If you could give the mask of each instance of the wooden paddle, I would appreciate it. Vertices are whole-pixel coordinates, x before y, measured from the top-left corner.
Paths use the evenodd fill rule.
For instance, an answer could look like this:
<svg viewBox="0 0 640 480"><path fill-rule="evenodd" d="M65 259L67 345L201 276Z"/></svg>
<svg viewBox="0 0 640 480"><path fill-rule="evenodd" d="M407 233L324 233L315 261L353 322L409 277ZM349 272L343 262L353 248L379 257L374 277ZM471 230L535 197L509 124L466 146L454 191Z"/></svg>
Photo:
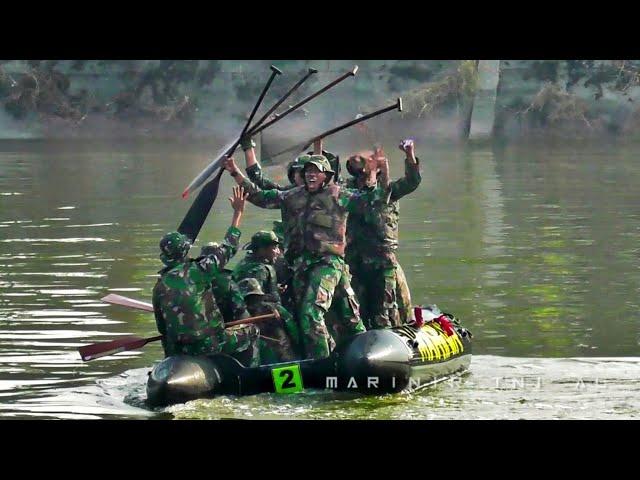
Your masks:
<svg viewBox="0 0 640 480"><path fill-rule="evenodd" d="M115 340L88 345L79 348L78 350L83 361L88 361L125 351L136 350L141 348L148 343L160 340L164 336L160 335L155 337L144 338L136 336L128 336ZM279 320L280 316L277 310L270 314L261 315L231 322L225 323L225 328L229 328L240 325L253 324L265 320L275 318ZM126 306L129 306L147 311L153 311L153 307L145 302L129 299L126 297L121 297L130 303ZM106 297L120 297L117 295L109 295ZM122 300L116 299L117 303ZM117 304L123 305L122 302Z"/></svg>

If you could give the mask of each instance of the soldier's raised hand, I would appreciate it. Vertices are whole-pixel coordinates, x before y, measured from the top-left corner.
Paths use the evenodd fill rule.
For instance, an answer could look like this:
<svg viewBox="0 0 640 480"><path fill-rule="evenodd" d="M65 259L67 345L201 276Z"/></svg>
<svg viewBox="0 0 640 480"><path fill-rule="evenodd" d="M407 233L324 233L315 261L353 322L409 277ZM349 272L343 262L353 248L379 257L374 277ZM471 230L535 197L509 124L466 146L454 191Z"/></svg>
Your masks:
<svg viewBox="0 0 640 480"><path fill-rule="evenodd" d="M390 180L389 169L389 162L381 147L377 147L373 155L377 162L377 166L380 172L380 178L382 186L386 188L389 184Z"/></svg>
<svg viewBox="0 0 640 480"><path fill-rule="evenodd" d="M376 147L373 156L376 160L378 168L383 169L388 162L388 160L382 148L383 147Z"/></svg>
<svg viewBox="0 0 640 480"><path fill-rule="evenodd" d="M410 139L406 139L400 143L399 148L406 153L406 157L412 164L417 164L417 160L415 156L415 146L414 141Z"/></svg>
<svg viewBox="0 0 640 480"><path fill-rule="evenodd" d="M415 152L415 148L414 141L410 139L405 139L400 143L399 148L406 153L409 158L413 157Z"/></svg>
<svg viewBox="0 0 640 480"><path fill-rule="evenodd" d="M240 186L234 186L233 189L232 196L228 198L235 213L236 212L243 212L245 206L246 200L250 194L244 192L244 188Z"/></svg>
<svg viewBox="0 0 640 480"><path fill-rule="evenodd" d="M238 168L233 157L226 157L223 162L223 168L229 172L233 177L235 175L233 174L238 172Z"/></svg>
<svg viewBox="0 0 640 480"><path fill-rule="evenodd" d="M375 186L377 181L378 165L378 159L375 154L365 157L364 174L365 184L370 187Z"/></svg>

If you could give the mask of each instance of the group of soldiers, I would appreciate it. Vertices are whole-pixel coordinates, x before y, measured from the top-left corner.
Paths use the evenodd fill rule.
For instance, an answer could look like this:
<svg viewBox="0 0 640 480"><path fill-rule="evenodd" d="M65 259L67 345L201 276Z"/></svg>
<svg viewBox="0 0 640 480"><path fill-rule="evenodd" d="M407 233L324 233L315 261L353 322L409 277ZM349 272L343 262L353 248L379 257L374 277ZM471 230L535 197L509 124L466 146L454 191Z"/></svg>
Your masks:
<svg viewBox="0 0 640 480"><path fill-rule="evenodd" d="M249 136L240 140L246 163L245 176L230 156L224 162L224 167L236 182L230 202L234 212L231 224L222 242L205 245L197 258L189 258L190 240L176 231L165 235L160 243L163 268L153 292L153 305L166 356L179 354L196 355L228 353L247 366L327 357L339 342L368 329L387 328L413 322L410 294L404 273L397 260L399 199L415 190L422 181L413 141L405 140L399 146L406 154L404 177L390 181L388 160L381 148L349 156L345 166L351 178L343 180L340 175L340 158L322 149L322 141L315 142L313 151L299 156L287 166L288 185L281 185L266 178L256 158L255 144ZM274 222L273 231L258 231L245 246L247 254L232 271L224 267L239 250L241 218L247 201L261 208L281 210L282 222ZM225 322L276 312L275 318L254 324L225 328Z"/></svg>

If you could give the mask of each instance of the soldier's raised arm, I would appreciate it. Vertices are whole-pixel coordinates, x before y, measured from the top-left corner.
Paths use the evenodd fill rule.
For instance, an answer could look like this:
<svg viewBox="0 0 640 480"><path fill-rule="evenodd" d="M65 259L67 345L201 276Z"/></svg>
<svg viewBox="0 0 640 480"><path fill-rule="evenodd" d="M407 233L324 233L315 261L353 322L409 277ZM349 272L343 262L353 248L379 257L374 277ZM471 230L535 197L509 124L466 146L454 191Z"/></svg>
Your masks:
<svg viewBox="0 0 640 480"><path fill-rule="evenodd" d="M413 140L405 140L399 144L399 149L406 153L405 164L405 173L404 177L390 183L390 187L391 192L390 201L395 201L412 192L415 191L421 182L421 177L419 167L419 160L415 155L415 146Z"/></svg>
<svg viewBox="0 0 640 480"><path fill-rule="evenodd" d="M232 196L228 198L234 211L230 227L226 233L223 241L219 244L213 244L205 245L202 249L202 256L198 258L198 263L201 268L209 278L214 278L237 252L239 248L239 242L241 235L239 228L248 195L242 187L237 186L233 188Z"/></svg>
<svg viewBox="0 0 640 480"><path fill-rule="evenodd" d="M378 166L377 156L370 156L365 161L364 175L367 179L366 183L367 187L359 190L353 189L341 188L339 203L343 206L350 212L363 212L371 207L373 203L389 203L389 191L376 185L376 174Z"/></svg>
<svg viewBox="0 0 640 480"><path fill-rule="evenodd" d="M250 181L263 190L268 190L272 189L281 190L286 190L292 187L289 185L281 185L273 181L265 176L255 154L255 142L249 137L244 137L241 141L241 146L245 154L245 160L246 166L245 170Z"/></svg>
<svg viewBox="0 0 640 480"><path fill-rule="evenodd" d="M233 158L229 157L224 161L223 166L235 180L238 186L243 187L248 194L247 200L258 207L270 209L280 209L282 198L282 192L274 189L266 190L261 189L245 177L237 166Z"/></svg>

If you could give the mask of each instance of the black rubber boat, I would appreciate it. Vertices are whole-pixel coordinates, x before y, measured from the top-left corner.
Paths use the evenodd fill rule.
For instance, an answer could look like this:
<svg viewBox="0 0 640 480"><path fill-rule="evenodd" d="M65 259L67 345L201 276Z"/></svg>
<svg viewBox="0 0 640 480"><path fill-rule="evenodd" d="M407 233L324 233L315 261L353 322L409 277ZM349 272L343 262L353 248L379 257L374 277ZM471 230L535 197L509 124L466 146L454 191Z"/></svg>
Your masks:
<svg viewBox="0 0 640 480"><path fill-rule="evenodd" d="M160 407L218 395L249 395L266 392L293 393L309 388L354 391L366 394L376 394L414 390L438 380L468 369L471 361L471 333L465 329L449 314L440 315L429 308L421 308L421 316L425 322L419 327L411 325L381 330L371 330L353 337L334 350L329 358L318 360L306 360L246 368L236 359L224 354L199 357L187 356L170 356L155 366L149 376L147 386L147 403L152 407Z"/></svg>

